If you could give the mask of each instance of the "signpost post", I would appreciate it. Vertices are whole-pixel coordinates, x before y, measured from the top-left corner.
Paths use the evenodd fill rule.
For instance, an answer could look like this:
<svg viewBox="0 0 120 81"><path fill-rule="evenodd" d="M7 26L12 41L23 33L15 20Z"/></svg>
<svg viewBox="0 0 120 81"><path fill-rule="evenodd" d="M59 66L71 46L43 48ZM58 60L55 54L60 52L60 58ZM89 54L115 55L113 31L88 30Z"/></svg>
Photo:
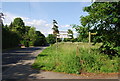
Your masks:
<svg viewBox="0 0 120 81"><path fill-rule="evenodd" d="M91 47L91 35L96 35L98 33L91 33L89 30L89 47ZM90 49L89 52L90 54Z"/></svg>
<svg viewBox="0 0 120 81"><path fill-rule="evenodd" d="M56 39L56 51L58 47L57 37L58 38L62 38L62 42L64 39L65 38L71 38L70 35L72 34L68 34L67 31L59 31L59 34L57 34Z"/></svg>
<svg viewBox="0 0 120 81"><path fill-rule="evenodd" d="M91 35L96 35L98 33L93 33L89 32L89 45L91 42Z"/></svg>

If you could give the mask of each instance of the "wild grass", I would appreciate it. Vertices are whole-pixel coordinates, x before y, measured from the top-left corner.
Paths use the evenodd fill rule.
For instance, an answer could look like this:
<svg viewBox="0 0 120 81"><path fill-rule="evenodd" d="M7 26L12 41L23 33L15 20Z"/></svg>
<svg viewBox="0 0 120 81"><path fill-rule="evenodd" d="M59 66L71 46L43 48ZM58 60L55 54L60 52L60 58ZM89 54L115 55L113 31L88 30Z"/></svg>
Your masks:
<svg viewBox="0 0 120 81"><path fill-rule="evenodd" d="M102 44L98 44L94 45L94 46L87 43L60 43L57 45L58 44L51 45L53 46L48 47L44 50L43 50L41 54L38 55L36 61L35 59L35 63L32 66L35 68L43 70L54 71L58 72L73 73L77 74L84 73L107 73L118 72L119 68L119 58L116 56L114 56L111 60L108 55L102 54L100 53L98 49L101 45Z"/></svg>

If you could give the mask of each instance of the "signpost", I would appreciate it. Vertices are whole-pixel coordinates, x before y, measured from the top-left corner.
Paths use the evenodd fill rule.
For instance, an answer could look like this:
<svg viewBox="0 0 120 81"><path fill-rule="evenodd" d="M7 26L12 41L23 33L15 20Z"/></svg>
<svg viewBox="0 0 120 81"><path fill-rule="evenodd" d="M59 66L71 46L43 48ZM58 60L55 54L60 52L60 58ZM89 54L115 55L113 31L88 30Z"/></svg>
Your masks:
<svg viewBox="0 0 120 81"><path fill-rule="evenodd" d="M59 34L57 34L57 38L63 38L61 39L67 38L71 38L71 36L69 36L73 34L68 34L67 31L59 31Z"/></svg>
<svg viewBox="0 0 120 81"><path fill-rule="evenodd" d="M89 32L89 43L91 43L91 35L96 35L98 33L93 33Z"/></svg>
<svg viewBox="0 0 120 81"><path fill-rule="evenodd" d="M69 34L68 35L67 31L59 31L59 34L57 34L56 39L56 51L58 46L57 38L61 38L63 42L64 38L71 38L71 36L69 36L73 34Z"/></svg>
<svg viewBox="0 0 120 81"><path fill-rule="evenodd" d="M91 35L96 35L98 33L93 33L89 32L89 48L91 45ZM90 54L90 49L89 52Z"/></svg>

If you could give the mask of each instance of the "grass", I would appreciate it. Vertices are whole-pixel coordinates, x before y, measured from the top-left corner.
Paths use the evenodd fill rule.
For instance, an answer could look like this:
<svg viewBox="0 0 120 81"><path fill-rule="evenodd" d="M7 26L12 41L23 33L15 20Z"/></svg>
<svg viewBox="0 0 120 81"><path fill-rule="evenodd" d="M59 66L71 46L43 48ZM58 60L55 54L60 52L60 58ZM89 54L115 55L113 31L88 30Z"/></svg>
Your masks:
<svg viewBox="0 0 120 81"><path fill-rule="evenodd" d="M33 66L33 68L35 68L43 70L53 71L58 72L73 73L77 74L84 73L107 73L118 72L119 68L118 63L119 65L118 61L119 63L119 58L116 56L114 56L111 60L108 55L102 54L100 54L98 49L101 45L102 44L97 44L94 46L90 45L87 43L59 43L57 49L56 48L56 44L52 45L53 46L48 47L44 50L43 50L41 54L38 55L36 61L35 59L35 63L31 66Z"/></svg>

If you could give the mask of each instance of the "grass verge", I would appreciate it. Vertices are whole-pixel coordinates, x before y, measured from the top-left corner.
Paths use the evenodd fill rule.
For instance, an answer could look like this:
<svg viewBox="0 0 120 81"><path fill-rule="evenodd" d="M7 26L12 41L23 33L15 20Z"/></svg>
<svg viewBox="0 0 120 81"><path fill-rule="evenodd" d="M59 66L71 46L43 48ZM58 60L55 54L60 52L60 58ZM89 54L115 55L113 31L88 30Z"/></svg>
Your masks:
<svg viewBox="0 0 120 81"><path fill-rule="evenodd" d="M35 68L43 70L53 71L58 72L73 73L77 74L84 73L110 73L115 72L116 74L119 70L119 58L118 56L114 56L111 60L108 55L103 54L99 53L99 52L98 48L102 45L101 44L97 44L94 46L90 45L87 43L76 43L78 44L72 43L59 43L57 49L56 48L56 44L53 45L49 47L42 51L42 53L38 55L36 61L35 59L35 63L31 66L33 66L33 68Z"/></svg>

